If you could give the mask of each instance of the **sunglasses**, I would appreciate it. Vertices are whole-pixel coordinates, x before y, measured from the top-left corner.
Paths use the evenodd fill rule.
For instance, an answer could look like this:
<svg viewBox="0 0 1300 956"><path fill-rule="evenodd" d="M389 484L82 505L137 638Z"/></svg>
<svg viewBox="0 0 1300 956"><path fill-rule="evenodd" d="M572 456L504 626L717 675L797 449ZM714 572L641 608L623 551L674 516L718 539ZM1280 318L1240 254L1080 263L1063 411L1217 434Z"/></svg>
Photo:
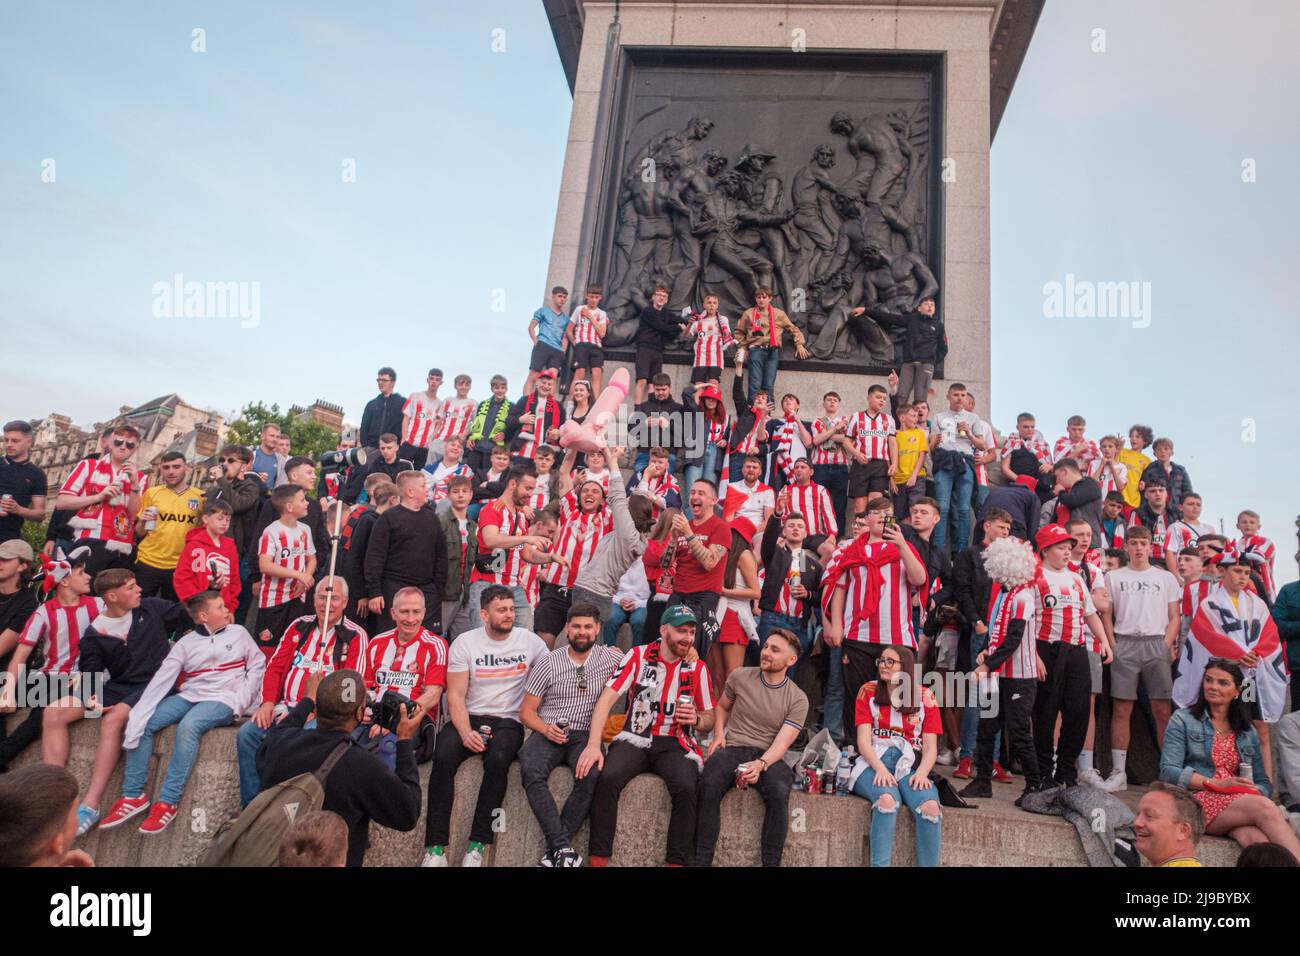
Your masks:
<svg viewBox="0 0 1300 956"><path fill-rule="evenodd" d="M137 442L129 440L113 438L111 443L116 447L124 447L131 451L137 448Z"/></svg>
<svg viewBox="0 0 1300 956"><path fill-rule="evenodd" d="M220 458L219 460L221 464L242 463L242 459L233 457L227 457L225 458Z"/></svg>
<svg viewBox="0 0 1300 956"><path fill-rule="evenodd" d="M585 665L577 665L575 669L578 680L578 690L584 693L587 689L587 682L585 670Z"/></svg>

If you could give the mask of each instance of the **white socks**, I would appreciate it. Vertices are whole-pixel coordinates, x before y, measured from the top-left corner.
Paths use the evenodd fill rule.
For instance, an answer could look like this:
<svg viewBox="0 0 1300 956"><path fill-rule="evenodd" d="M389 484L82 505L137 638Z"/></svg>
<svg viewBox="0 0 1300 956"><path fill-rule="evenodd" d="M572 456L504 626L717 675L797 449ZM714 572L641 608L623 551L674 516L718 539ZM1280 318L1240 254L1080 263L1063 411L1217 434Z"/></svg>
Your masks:
<svg viewBox="0 0 1300 956"><path fill-rule="evenodd" d="M1112 749L1112 759L1113 773L1121 773L1125 771L1126 767L1127 750Z"/></svg>
<svg viewBox="0 0 1300 956"><path fill-rule="evenodd" d="M1082 750L1078 760L1078 768L1079 772L1084 772L1093 769L1094 765L1093 761L1094 757L1092 750Z"/></svg>

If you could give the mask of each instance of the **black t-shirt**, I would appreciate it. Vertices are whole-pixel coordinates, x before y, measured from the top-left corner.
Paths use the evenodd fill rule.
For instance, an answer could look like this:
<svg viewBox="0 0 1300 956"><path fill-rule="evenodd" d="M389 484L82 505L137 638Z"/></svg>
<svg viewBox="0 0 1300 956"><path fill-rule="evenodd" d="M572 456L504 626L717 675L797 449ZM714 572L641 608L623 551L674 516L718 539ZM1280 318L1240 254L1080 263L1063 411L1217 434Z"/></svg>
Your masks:
<svg viewBox="0 0 1300 956"><path fill-rule="evenodd" d="M47 496L47 484L44 472L29 461L13 462L6 456L0 456L0 494L11 494L20 506L30 507L33 496ZM21 537L23 518L13 514L0 515L0 542Z"/></svg>
<svg viewBox="0 0 1300 956"><path fill-rule="evenodd" d="M0 634L11 629L20 634L30 617L38 609L38 602L34 594L27 588L21 588L12 594L0 594ZM0 655L0 667L7 667L11 654Z"/></svg>

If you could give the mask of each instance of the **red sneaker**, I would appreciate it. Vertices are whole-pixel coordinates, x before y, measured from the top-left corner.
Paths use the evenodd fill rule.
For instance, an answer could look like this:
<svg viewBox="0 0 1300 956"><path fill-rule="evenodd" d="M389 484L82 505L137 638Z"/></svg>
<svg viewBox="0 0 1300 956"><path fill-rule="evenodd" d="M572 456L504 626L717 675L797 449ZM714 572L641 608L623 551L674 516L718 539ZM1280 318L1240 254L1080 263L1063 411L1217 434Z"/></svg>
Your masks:
<svg viewBox="0 0 1300 956"><path fill-rule="evenodd" d="M134 798L122 797L115 802L99 825L103 829L110 829L116 827L149 808L150 802L147 796L142 795Z"/></svg>
<svg viewBox="0 0 1300 956"><path fill-rule="evenodd" d="M995 761L993 767L993 780L996 782L1009 784L1014 782L1014 777L1007 771L999 763Z"/></svg>
<svg viewBox="0 0 1300 956"><path fill-rule="evenodd" d="M969 757L964 757L959 760L957 768L953 773L953 777L963 779L969 779L973 777L973 759Z"/></svg>
<svg viewBox="0 0 1300 956"><path fill-rule="evenodd" d="M139 832L148 835L161 834L177 815L177 806L160 801L154 804L147 818L139 828Z"/></svg>

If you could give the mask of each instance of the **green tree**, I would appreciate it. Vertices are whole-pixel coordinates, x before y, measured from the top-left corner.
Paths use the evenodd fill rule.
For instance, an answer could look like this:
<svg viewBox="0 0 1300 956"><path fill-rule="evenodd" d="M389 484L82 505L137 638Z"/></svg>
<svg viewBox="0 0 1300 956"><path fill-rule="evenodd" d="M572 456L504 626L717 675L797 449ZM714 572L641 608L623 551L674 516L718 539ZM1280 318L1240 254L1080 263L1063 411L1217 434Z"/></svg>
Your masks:
<svg viewBox="0 0 1300 956"><path fill-rule="evenodd" d="M267 405L261 401L244 405L238 418L231 422L227 435L227 441L255 447L259 444L262 427L267 424L274 424L290 437L293 454L316 459L322 452L332 450L338 446L339 433L320 423L310 419L300 420L281 410L277 404Z"/></svg>

